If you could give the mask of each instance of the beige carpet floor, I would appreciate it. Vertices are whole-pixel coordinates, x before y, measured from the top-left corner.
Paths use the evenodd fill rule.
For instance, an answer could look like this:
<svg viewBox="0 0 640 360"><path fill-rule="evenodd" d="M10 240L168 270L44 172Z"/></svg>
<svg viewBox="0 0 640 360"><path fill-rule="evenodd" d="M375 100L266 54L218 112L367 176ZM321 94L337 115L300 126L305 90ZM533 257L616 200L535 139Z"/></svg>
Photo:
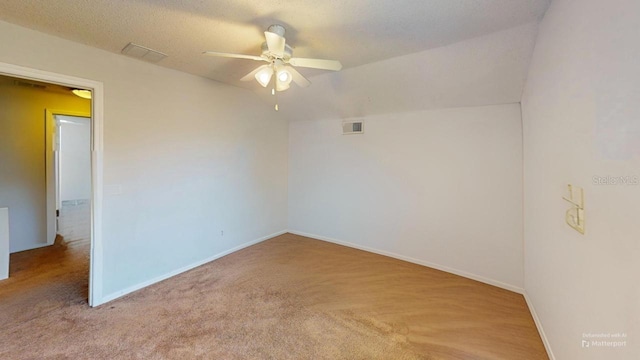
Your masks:
<svg viewBox="0 0 640 360"><path fill-rule="evenodd" d="M88 245L56 246L12 255L11 278L0 283L0 359L547 359L543 345L521 295L446 273L393 259L291 234L286 234L237 252L99 307L91 309L87 304Z"/></svg>

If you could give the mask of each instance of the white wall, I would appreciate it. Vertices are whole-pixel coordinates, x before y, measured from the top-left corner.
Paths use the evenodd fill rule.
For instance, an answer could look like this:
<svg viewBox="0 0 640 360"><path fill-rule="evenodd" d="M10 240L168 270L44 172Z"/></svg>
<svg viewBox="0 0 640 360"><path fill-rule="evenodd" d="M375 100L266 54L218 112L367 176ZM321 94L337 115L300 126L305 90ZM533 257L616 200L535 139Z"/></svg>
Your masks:
<svg viewBox="0 0 640 360"><path fill-rule="evenodd" d="M91 125L90 118L86 118L73 116L57 115L55 117L59 124L59 136L60 140L59 153L59 175L60 201L75 200L85 200L91 198Z"/></svg>
<svg viewBox="0 0 640 360"><path fill-rule="evenodd" d="M291 122L289 132L289 228L294 231L332 239L406 258L413 261L445 269L513 289L520 289L523 285L522 204L522 144L520 104L494 106L446 109L365 117L364 135L341 135L341 119Z"/></svg>
<svg viewBox="0 0 640 360"><path fill-rule="evenodd" d="M268 104L263 104L251 92L113 54L6 23L0 21L0 61L103 82L105 95L104 126L104 179L105 187L103 216L104 258L104 287L102 291L106 298L248 242L285 229L287 220L287 123L279 119Z"/></svg>
<svg viewBox="0 0 640 360"><path fill-rule="evenodd" d="M640 359L640 228L637 223L640 206L640 185L597 185L595 177L640 177L640 41L638 25L640 21L640 2L634 0L584 1L554 0L542 22L523 98L525 187L525 288L542 324L556 359ZM586 207L586 233L582 236L564 223L564 214L568 206L562 199L568 183L584 187ZM597 347L582 348L583 335L627 333L626 346L617 348Z"/></svg>
<svg viewBox="0 0 640 360"><path fill-rule="evenodd" d="M335 73L331 72L311 78L312 85L302 91L289 91L279 94L280 112L292 120L309 120L339 118L418 111L433 109L513 103L519 103L537 33L537 22L441 47L343 70Z"/></svg>

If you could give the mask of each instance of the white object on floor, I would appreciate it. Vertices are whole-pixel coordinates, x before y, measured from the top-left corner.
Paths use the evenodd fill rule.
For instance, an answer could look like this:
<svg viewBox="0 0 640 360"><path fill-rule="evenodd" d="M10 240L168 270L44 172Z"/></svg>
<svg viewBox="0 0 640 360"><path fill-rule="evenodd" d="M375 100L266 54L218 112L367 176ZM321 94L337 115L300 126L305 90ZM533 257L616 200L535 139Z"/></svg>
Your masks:
<svg viewBox="0 0 640 360"><path fill-rule="evenodd" d="M0 280L7 279L9 275L9 259L10 255L9 244L9 208L0 208Z"/></svg>

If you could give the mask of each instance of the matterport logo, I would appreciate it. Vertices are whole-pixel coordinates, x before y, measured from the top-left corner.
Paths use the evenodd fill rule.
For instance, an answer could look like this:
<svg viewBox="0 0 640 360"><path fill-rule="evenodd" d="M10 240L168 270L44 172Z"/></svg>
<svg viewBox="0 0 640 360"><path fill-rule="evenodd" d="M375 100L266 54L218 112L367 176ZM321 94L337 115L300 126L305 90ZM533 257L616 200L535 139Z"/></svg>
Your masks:
<svg viewBox="0 0 640 360"><path fill-rule="evenodd" d="M627 333L583 333L582 335L581 346L584 348L619 348L626 347L627 343Z"/></svg>
<svg viewBox="0 0 640 360"><path fill-rule="evenodd" d="M610 175L604 176L594 175L592 178L593 185L607 185L611 186L620 185L624 186L627 185L640 185L640 177L636 175L632 176L608 176Z"/></svg>

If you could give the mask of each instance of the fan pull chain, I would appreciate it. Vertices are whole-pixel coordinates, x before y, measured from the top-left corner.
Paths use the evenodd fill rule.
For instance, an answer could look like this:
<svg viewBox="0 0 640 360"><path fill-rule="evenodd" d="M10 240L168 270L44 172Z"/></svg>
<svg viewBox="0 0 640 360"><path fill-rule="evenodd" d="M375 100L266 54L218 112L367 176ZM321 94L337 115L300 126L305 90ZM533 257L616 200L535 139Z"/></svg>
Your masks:
<svg viewBox="0 0 640 360"><path fill-rule="evenodd" d="M277 92L274 84L274 88L272 90L272 94L275 98L275 111L277 111L279 110L278 101Z"/></svg>
<svg viewBox="0 0 640 360"><path fill-rule="evenodd" d="M276 81L277 75L277 74L275 70L275 66L273 66L273 70L274 72L272 77L273 81L273 87L271 93L275 98L275 105L274 107L275 111L279 111L278 101L276 88L277 84L277 79Z"/></svg>

